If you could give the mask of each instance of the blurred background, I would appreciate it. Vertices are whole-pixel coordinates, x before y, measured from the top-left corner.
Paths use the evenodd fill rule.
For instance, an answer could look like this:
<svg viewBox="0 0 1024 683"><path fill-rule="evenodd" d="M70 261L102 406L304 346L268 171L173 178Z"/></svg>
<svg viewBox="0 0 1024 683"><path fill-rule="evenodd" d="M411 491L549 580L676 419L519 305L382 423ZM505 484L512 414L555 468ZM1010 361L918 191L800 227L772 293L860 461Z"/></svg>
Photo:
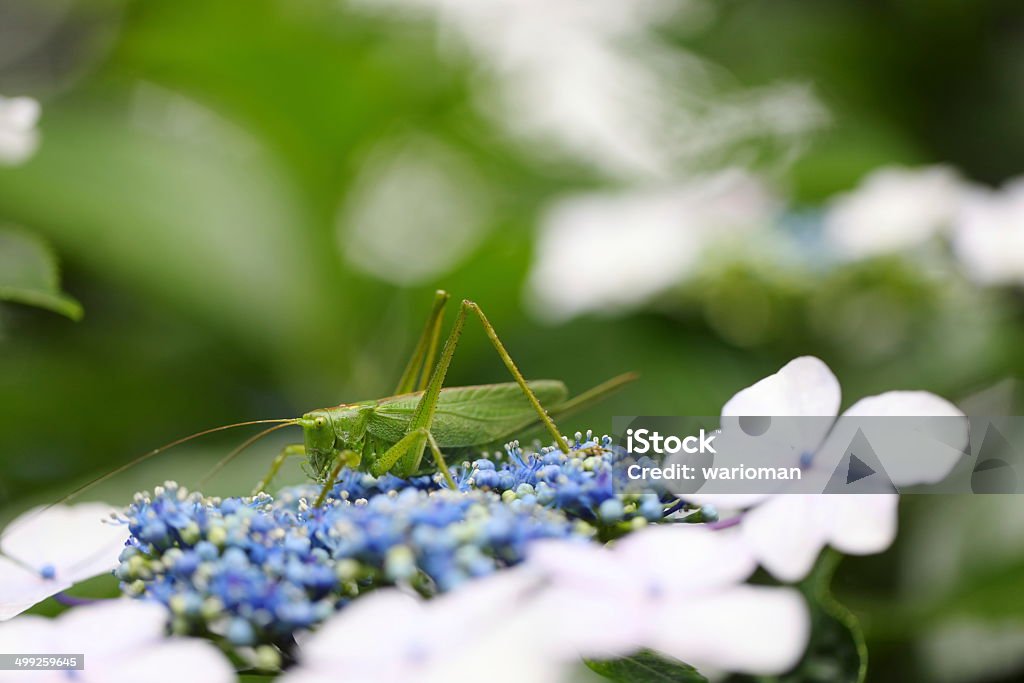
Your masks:
<svg viewBox="0 0 1024 683"><path fill-rule="evenodd" d="M33 97L38 113L22 100L0 99L0 296L22 303L0 303L0 515L4 520L178 436L228 422L295 415L315 407L390 394L438 287L479 302L527 376L563 379L577 392L627 369L641 372L641 381L562 428L608 430L612 414L714 415L731 395L802 353L823 357L842 381L845 402L890 389L934 390L980 415L1020 411L1016 380L1024 371L1024 186L1012 182L1024 168L1024 7L1014 0L774 0L355 0L181 0L171 3L118 0L0 0L0 97ZM898 544L882 556L846 559L838 572L837 593L864 622L871 653L871 681L1024 681L1024 499L980 496L904 500ZM176 450L102 487L94 496L116 503L169 477L191 485L244 434L230 433ZM449 375L453 384L507 381L502 367L480 330L469 328ZM286 439L266 442L208 484L211 494L245 494Z"/></svg>

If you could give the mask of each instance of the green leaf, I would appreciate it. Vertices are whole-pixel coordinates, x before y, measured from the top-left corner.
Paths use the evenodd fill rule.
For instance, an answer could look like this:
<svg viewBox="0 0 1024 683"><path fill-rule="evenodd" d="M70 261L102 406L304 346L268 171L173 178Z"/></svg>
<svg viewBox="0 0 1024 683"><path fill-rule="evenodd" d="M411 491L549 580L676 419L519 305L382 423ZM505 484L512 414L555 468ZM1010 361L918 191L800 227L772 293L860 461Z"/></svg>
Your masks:
<svg viewBox="0 0 1024 683"><path fill-rule="evenodd" d="M56 312L76 321L82 319L83 309L78 302L60 291L59 284L59 271L56 258L48 244L41 239L25 231L8 227L0 227L0 299L43 308Z"/></svg>
<svg viewBox="0 0 1024 683"><path fill-rule="evenodd" d="M617 683L706 683L707 679L691 666L679 661L661 656L649 651L641 651L635 655L612 660L590 660L586 662L589 668L603 677Z"/></svg>

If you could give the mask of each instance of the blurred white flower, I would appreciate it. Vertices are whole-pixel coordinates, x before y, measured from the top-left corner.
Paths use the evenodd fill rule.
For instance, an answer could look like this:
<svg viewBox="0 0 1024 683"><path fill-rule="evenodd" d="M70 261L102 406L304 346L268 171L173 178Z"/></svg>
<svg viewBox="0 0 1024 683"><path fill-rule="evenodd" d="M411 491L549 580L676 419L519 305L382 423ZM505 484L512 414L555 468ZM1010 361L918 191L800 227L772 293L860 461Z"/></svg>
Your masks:
<svg viewBox="0 0 1024 683"><path fill-rule="evenodd" d="M623 310L643 303L692 275L709 248L768 226L778 210L778 202L757 178L736 169L661 189L587 195L564 200L555 205L542 220L528 286L530 300L539 314L553 320L565 319L586 312Z"/></svg>
<svg viewBox="0 0 1024 683"><path fill-rule="evenodd" d="M127 525L111 523L110 516L114 508L100 503L85 503L71 506L57 506L44 510L35 507L10 523L0 539L0 621L8 619L37 603L70 587L75 583L112 570L118 566L118 558L129 535Z"/></svg>
<svg viewBox="0 0 1024 683"><path fill-rule="evenodd" d="M728 508L749 507L739 519L740 533L759 562L778 579L795 582L807 575L821 550L828 544L848 554L872 554L886 549L896 537L898 494L793 494L782 489L777 494L745 495L702 493L686 496L695 502ZM963 413L944 399L924 391L893 391L859 400L837 420L809 421L790 433L783 442L795 461L791 464L804 470L801 485L812 479L827 484L838 463L818 457L822 453L842 454L851 435L841 427L844 417L859 418L870 416L943 417L963 417ZM841 399L838 379L820 359L800 356L776 373L739 392L723 406L722 417L759 416L836 417ZM906 458L899 443L876 442L877 453L894 485L909 485L939 481L954 465L962 452L953 443L967 444L967 421L946 424L953 429L947 445L933 448L928 458Z"/></svg>
<svg viewBox="0 0 1024 683"><path fill-rule="evenodd" d="M168 613L162 605L126 599L100 601L91 605L73 608L55 619L27 615L0 625L0 652L34 654L84 654L84 669L71 674L67 671L0 671L1 681L37 683L74 680L84 683L133 683L137 681L176 683L192 680L207 683L234 682L236 678L234 670L213 644L199 639L168 638L164 635Z"/></svg>
<svg viewBox="0 0 1024 683"><path fill-rule="evenodd" d="M38 133L35 127L41 112L37 101L28 97L20 97L6 98L0 95L0 165L18 165L29 159L38 147Z"/></svg>
<svg viewBox="0 0 1024 683"><path fill-rule="evenodd" d="M797 147L808 132L824 123L825 113L807 87L791 84L744 90L734 95L717 85L717 69L674 45L668 45L657 37L658 26L671 18L675 25L697 30L710 21L712 4L682 0L561 0L555 3L538 0L380 0L360 4L370 11L388 8L437 16L445 49L469 54L485 78L477 80L479 107L517 137L536 143L536 152L572 157L613 177L628 179L663 179L732 153L738 144L764 138L782 141L782 148Z"/></svg>
<svg viewBox="0 0 1024 683"><path fill-rule="evenodd" d="M920 244L952 225L964 187L956 173L945 165L915 169L893 167L879 169L868 175L856 189L833 200L825 217L826 235L843 257L856 259L900 251Z"/></svg>
<svg viewBox="0 0 1024 683"><path fill-rule="evenodd" d="M743 581L756 569L756 562L737 533L684 525L653 527L631 534L610 548L558 541L542 541L532 545L527 564L547 574L552 583L525 611L537 615L534 619L549 649L555 641L562 643L562 656L573 652L586 657L608 658L625 655L643 648L651 648L701 669L764 674L781 673L797 663L805 649L809 632L809 616L802 598L793 589L745 585Z"/></svg>
<svg viewBox="0 0 1024 683"><path fill-rule="evenodd" d="M492 576L473 581L452 592L428 601L395 589L382 589L355 601L300 645L300 665L281 678L282 683L317 683L337 680L338 672L344 672L346 681L382 683L443 683L478 680L518 682L522 681L553 682L563 680L564 670L558 661L545 657L541 641L531 642L531 635L515 617L517 608L537 584L537 577L528 571L506 570ZM513 659L508 656L509 647L521 643ZM494 665L507 659L507 666Z"/></svg>
<svg viewBox="0 0 1024 683"><path fill-rule="evenodd" d="M1024 284L1024 178L1018 178L1006 184L1000 191L978 190L970 193L965 197L956 221L953 242L955 251L971 278L983 284Z"/></svg>

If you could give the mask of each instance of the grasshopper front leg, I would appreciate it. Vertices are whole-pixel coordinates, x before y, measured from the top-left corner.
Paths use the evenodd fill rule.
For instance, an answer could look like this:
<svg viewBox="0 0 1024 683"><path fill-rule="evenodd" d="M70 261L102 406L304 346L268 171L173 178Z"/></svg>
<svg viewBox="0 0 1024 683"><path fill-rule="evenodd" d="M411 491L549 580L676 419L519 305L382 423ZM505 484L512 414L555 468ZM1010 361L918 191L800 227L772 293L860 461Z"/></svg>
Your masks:
<svg viewBox="0 0 1024 683"><path fill-rule="evenodd" d="M355 466L359 463L361 456L358 452L349 449L345 449L336 453L335 458L335 463L329 474L326 478L319 494L314 504L314 508L322 506L329 492L334 485L339 475L342 468L350 465Z"/></svg>
<svg viewBox="0 0 1024 683"><path fill-rule="evenodd" d="M284 447L278 455L273 460L270 468L265 476L257 483L252 492L253 496L265 490L276 475L286 459L290 457L305 456L305 448L303 444L292 444Z"/></svg>

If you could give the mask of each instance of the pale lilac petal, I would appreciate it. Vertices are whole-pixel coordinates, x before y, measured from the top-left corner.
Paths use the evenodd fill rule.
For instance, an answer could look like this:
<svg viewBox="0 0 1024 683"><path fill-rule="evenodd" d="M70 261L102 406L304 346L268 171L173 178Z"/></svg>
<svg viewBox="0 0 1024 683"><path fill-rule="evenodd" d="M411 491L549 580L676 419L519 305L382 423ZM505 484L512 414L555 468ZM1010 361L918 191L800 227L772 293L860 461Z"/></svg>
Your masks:
<svg viewBox="0 0 1024 683"><path fill-rule="evenodd" d="M834 439L841 440L835 445L842 449L852 436L851 431L861 428L892 482L898 486L934 483L944 478L963 455L968 439L969 424L965 414L951 403L932 393L920 391L893 391L862 399L849 408L837 422ZM901 418L898 422L864 419L871 417ZM848 425L844 418L854 418Z"/></svg>
<svg viewBox="0 0 1024 683"><path fill-rule="evenodd" d="M453 683L485 680L489 683L557 683L574 680L568 675L578 667L578 662L571 666L567 663L546 658L542 649L532 647L532 640L545 631L541 624L531 633L509 632L503 629L485 635L480 639L467 646L460 647L437 660L435 665L424 671L395 683ZM497 664L504 661L507 665Z"/></svg>
<svg viewBox="0 0 1024 683"><path fill-rule="evenodd" d="M206 641L165 639L164 632L168 612L161 605L126 599L116 599L71 609L54 620L27 615L0 625L0 652L20 652L28 654L84 654L87 668L77 677L87 683L115 683L144 680L156 683L194 680L215 683L235 681L235 672L216 647ZM30 680L50 680L45 673ZM66 679L62 673L50 677L62 680ZM0 678L7 680L6 672Z"/></svg>
<svg viewBox="0 0 1024 683"><path fill-rule="evenodd" d="M305 665L292 668L280 677L274 679L275 683L339 683L339 675L338 670L312 668ZM378 675L371 678L362 678L346 673L343 683L390 683L390 681ZM406 683L402 679L398 679L393 683Z"/></svg>
<svg viewBox="0 0 1024 683"><path fill-rule="evenodd" d="M705 488L721 487L727 483L708 481L697 494L680 494L678 497L696 505L710 505L716 507L722 519L726 519L730 516L727 511L739 511L757 505L773 495L769 493L718 493L704 492Z"/></svg>
<svg viewBox="0 0 1024 683"><path fill-rule="evenodd" d="M119 565L118 558L129 535L128 526L110 523L109 515L114 509L102 503L84 503L71 506L55 506L49 509L35 508L21 515L8 526L0 540L0 549L4 554L38 570L48 566L54 568L57 577L74 583L112 570Z"/></svg>
<svg viewBox="0 0 1024 683"><path fill-rule="evenodd" d="M327 669L317 669L304 666L299 666L291 669L279 678L275 679L276 683L338 683L338 672ZM346 677L345 683L385 683L379 678L373 680L359 679L355 677Z"/></svg>
<svg viewBox="0 0 1024 683"><path fill-rule="evenodd" d="M559 540L542 540L531 544L527 553L527 563L556 583L562 583L593 592L617 590L630 584L632 573L609 549L593 544Z"/></svg>
<svg viewBox="0 0 1024 683"><path fill-rule="evenodd" d="M28 570L7 558L0 556L0 622L7 620L55 594L67 589L72 585L69 581L44 579L36 573Z"/></svg>
<svg viewBox="0 0 1024 683"><path fill-rule="evenodd" d="M650 626L650 603L629 586L619 586L618 590L595 592L565 584L558 584L547 588L517 610L514 618L527 625L522 631L545 634L533 645L554 661L575 661L582 657L591 658L612 658L625 655L640 649L647 643Z"/></svg>
<svg viewBox="0 0 1024 683"><path fill-rule="evenodd" d="M881 552L890 546L896 538L899 496L895 494L864 494L862 495L840 495L824 496L820 506L822 518L827 521L829 542L836 549L848 554L863 555Z"/></svg>
<svg viewBox="0 0 1024 683"><path fill-rule="evenodd" d="M0 624L0 653L44 654L52 652L53 634L52 620L32 615L25 615L15 620ZM4 683L67 683L65 672L53 671L1 671L0 680Z"/></svg>
<svg viewBox="0 0 1024 683"><path fill-rule="evenodd" d="M55 620L64 651L86 653L94 659L116 656L123 652L142 649L162 640L169 615L167 609L159 603L122 598L102 601L68 610Z"/></svg>
<svg viewBox="0 0 1024 683"><path fill-rule="evenodd" d="M819 516L818 505L822 495L807 495L787 494L778 496L747 512L740 526L744 538L763 567L778 579L790 582L799 580L806 576L827 541L827 530Z"/></svg>
<svg viewBox="0 0 1024 683"><path fill-rule="evenodd" d="M358 599L328 621L303 645L301 658L305 662L314 664L319 667L328 665L343 667L355 676L373 674L373 668L384 665L399 666L394 644L412 639L420 628L424 610L422 600L395 589L383 589ZM385 632L389 637L382 637Z"/></svg>
<svg viewBox="0 0 1024 683"><path fill-rule="evenodd" d="M138 650L126 648L101 660L86 653L86 680L92 683L136 683L143 680L152 683L181 683L189 681L201 681L205 683L232 683L237 680L236 672L217 647L207 641L191 638L171 638Z"/></svg>
<svg viewBox="0 0 1024 683"><path fill-rule="evenodd" d="M53 643L52 635L53 631L52 620L33 615L25 615L17 620L0 624L0 653L42 653L48 651Z"/></svg>
<svg viewBox="0 0 1024 683"><path fill-rule="evenodd" d="M714 531L701 525L674 525L650 527L627 536L614 546L614 552L635 571L635 580L657 583L673 591L698 592L742 581L756 570L756 561L737 530Z"/></svg>
<svg viewBox="0 0 1024 683"><path fill-rule="evenodd" d="M794 589L741 585L700 598L665 604L658 621L657 636L651 644L653 648L701 669L768 675L782 673L796 664L805 650L810 631L809 614L803 599Z"/></svg>
<svg viewBox="0 0 1024 683"><path fill-rule="evenodd" d="M506 569L489 576L476 579L426 603L426 616L430 630L451 633L472 634L478 631L482 625L485 629L494 625L496 613L510 614L530 596L540 586L542 577L529 566Z"/></svg>

